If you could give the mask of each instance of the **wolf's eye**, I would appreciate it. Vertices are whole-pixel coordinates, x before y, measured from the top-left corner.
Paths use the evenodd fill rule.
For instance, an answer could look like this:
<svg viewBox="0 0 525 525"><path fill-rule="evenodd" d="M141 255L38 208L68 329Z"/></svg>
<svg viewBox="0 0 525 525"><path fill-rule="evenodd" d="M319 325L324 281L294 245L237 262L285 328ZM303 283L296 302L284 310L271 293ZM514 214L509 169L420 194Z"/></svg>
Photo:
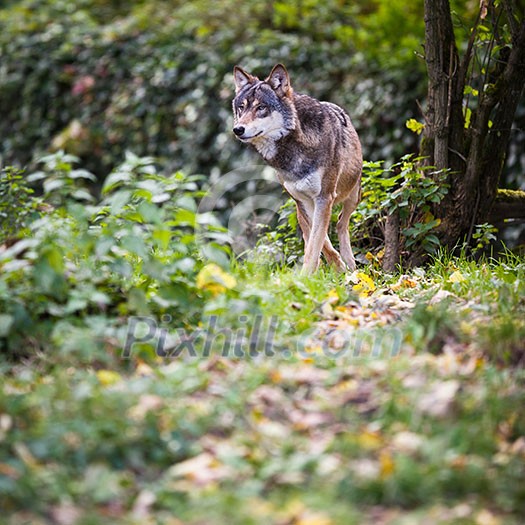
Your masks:
<svg viewBox="0 0 525 525"><path fill-rule="evenodd" d="M267 106L263 104L259 104L256 109L258 111L256 112L262 113L266 111L267 107Z"/></svg>

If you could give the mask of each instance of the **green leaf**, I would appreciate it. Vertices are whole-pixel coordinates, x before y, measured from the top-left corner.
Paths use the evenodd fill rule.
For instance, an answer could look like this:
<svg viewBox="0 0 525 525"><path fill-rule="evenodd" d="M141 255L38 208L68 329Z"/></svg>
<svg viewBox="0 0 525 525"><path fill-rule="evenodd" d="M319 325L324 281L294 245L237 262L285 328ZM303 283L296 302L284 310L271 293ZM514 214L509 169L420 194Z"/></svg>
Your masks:
<svg viewBox="0 0 525 525"><path fill-rule="evenodd" d="M479 91L470 86L465 86L464 91L464 95L472 94L475 97L479 96Z"/></svg>
<svg viewBox="0 0 525 525"><path fill-rule="evenodd" d="M146 202L145 201L140 203L137 209L144 221L144 222L148 223L161 224L163 221L163 214L161 208L152 203Z"/></svg>
<svg viewBox="0 0 525 525"><path fill-rule="evenodd" d="M94 182L97 180L95 176L90 172L84 169L75 169L70 172L69 175L70 178L75 179L81 178L90 180Z"/></svg>
<svg viewBox="0 0 525 525"><path fill-rule="evenodd" d="M144 257L147 255L147 251L146 247L142 238L132 235L127 235L121 239L121 246L128 251L140 257Z"/></svg>
<svg viewBox="0 0 525 525"><path fill-rule="evenodd" d="M55 179L51 179L45 180L43 184L44 192L47 194L51 193L56 190L66 185L66 181L62 179L57 178Z"/></svg>
<svg viewBox="0 0 525 525"><path fill-rule="evenodd" d="M109 196L106 200L110 205L111 214L116 215L120 214L122 210L126 205L130 203L132 194L132 190L120 190Z"/></svg>
<svg viewBox="0 0 525 525"><path fill-rule="evenodd" d="M171 240L171 234L172 236L171 230L163 229L158 229L160 230L155 230L153 233L153 238L157 241L159 242L161 248L165 250L169 247L169 244Z"/></svg>
<svg viewBox="0 0 525 525"><path fill-rule="evenodd" d="M185 209L178 209L175 215L175 224L180 225L188 225L192 227L196 227L196 222L197 220L195 212Z"/></svg>
<svg viewBox="0 0 525 525"><path fill-rule="evenodd" d="M92 202L95 200L93 196L86 190L82 189L78 189L71 193L72 197L78 200L89 201L87 202Z"/></svg>
<svg viewBox="0 0 525 525"><path fill-rule="evenodd" d="M470 108L466 107L463 111L464 115L464 125L465 129L468 129L470 126L471 122L472 112Z"/></svg>
<svg viewBox="0 0 525 525"><path fill-rule="evenodd" d="M112 192L115 189L123 184L131 181L133 177L132 173L127 171L113 171L105 180L102 189L102 193L105 194Z"/></svg>
<svg viewBox="0 0 525 525"><path fill-rule="evenodd" d="M0 314L0 337L7 337L14 322L14 316L13 316L9 314Z"/></svg>

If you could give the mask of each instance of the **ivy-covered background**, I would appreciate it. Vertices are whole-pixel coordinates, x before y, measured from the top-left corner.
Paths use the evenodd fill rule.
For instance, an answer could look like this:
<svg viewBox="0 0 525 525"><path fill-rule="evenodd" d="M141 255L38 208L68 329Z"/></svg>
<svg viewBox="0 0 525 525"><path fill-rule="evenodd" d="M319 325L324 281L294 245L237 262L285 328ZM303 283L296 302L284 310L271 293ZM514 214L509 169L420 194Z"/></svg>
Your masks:
<svg viewBox="0 0 525 525"><path fill-rule="evenodd" d="M410 118L423 119L417 101L423 104L426 89L424 62L421 57L423 34L423 3L395 0L387 2L328 2L267 1L239 2L232 0L183 2L175 0L110 1L26 0L7 3L0 12L0 155L4 165L15 164L25 166L44 151L64 149L82 158L84 166L100 175L122 161L126 150L157 157L167 170L182 169L187 173L224 172L246 163L250 153L231 139L230 103L233 93L231 70L236 63L261 76L266 75L278 60L288 65L296 89L341 104L349 110L363 142L365 158L392 160L417 149L417 136L407 131L404 123ZM463 15L468 14L469 3L460 2ZM515 151L511 166L521 162Z"/></svg>

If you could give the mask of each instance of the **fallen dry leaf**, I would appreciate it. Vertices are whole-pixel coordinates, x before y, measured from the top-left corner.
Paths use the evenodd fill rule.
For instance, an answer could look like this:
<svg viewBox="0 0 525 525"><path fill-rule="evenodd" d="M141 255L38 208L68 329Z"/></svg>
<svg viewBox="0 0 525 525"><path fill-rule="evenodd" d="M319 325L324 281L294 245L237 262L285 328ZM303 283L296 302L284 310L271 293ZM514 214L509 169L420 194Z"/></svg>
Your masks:
<svg viewBox="0 0 525 525"><path fill-rule="evenodd" d="M396 292L403 288L415 288L418 284L416 280L406 275L401 275L397 282L394 284L390 286L390 289L395 292Z"/></svg>
<svg viewBox="0 0 525 525"><path fill-rule="evenodd" d="M143 394L138 398L138 403L129 409L129 415L132 419L137 420L143 420L147 413L151 411L156 410L163 406L164 400L159 396L151 394Z"/></svg>
<svg viewBox="0 0 525 525"><path fill-rule="evenodd" d="M465 282L467 280L459 270L455 270L450 276L448 280L448 282L455 283L461 282Z"/></svg>
<svg viewBox="0 0 525 525"><path fill-rule="evenodd" d="M50 512L52 517L54 521L57 525L74 525L81 517L81 512L79 508L71 504L67 503L62 503L58 505L51 508Z"/></svg>
<svg viewBox="0 0 525 525"><path fill-rule="evenodd" d="M353 461L350 465L350 470L361 480L368 481L380 478L381 466L379 462L375 460L368 458L364 458Z"/></svg>
<svg viewBox="0 0 525 525"><path fill-rule="evenodd" d="M331 414L322 412L310 412L310 413L299 410L293 410L289 415L290 420L293 424L294 430L305 431L324 425L333 421L333 417Z"/></svg>
<svg viewBox="0 0 525 525"><path fill-rule="evenodd" d="M445 417L451 414L454 405L455 397L460 388L460 383L456 380L447 380L449 381L438 382L434 382L431 387L430 391L423 395L418 401L416 406L419 411L430 416L440 418Z"/></svg>
<svg viewBox="0 0 525 525"><path fill-rule="evenodd" d="M477 515L475 519L476 525L500 525L501 521L498 517L494 516L489 510L483 508Z"/></svg>
<svg viewBox="0 0 525 525"><path fill-rule="evenodd" d="M217 481L230 478L235 474L230 467L222 464L218 459L208 452L203 452L201 454L172 466L168 471L169 475L176 478L184 478L196 485L202 487L209 485Z"/></svg>
<svg viewBox="0 0 525 525"><path fill-rule="evenodd" d="M423 443L423 438L419 435L409 431L401 431L394 436L391 443L393 448L397 451L407 454L413 454L419 451Z"/></svg>
<svg viewBox="0 0 525 525"><path fill-rule="evenodd" d="M443 290L441 289L430 299L429 304L429 305L433 305L437 304L446 299L450 297L455 297L455 295L447 290Z"/></svg>
<svg viewBox="0 0 525 525"><path fill-rule="evenodd" d="M354 272L349 278L351 282L355 283L352 288L354 292L358 294L361 297L366 297L373 293L376 289L376 285L370 276L362 272Z"/></svg>
<svg viewBox="0 0 525 525"><path fill-rule="evenodd" d="M148 490L142 490L137 497L133 505L132 512L134 519L143 519L147 518L151 507L156 502L156 497L154 493Z"/></svg>

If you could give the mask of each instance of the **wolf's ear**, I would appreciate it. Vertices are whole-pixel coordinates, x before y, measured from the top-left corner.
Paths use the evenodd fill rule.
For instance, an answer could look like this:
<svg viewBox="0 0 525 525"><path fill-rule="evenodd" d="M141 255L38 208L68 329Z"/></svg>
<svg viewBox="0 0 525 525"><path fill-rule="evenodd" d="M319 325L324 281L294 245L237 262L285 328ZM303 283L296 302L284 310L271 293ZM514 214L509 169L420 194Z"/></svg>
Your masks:
<svg viewBox="0 0 525 525"><path fill-rule="evenodd" d="M291 91L291 86L289 76L287 71L283 64L280 64L275 65L266 81L271 85L274 90L280 94L284 95L288 95Z"/></svg>
<svg viewBox="0 0 525 525"><path fill-rule="evenodd" d="M256 82L257 78L251 75L238 66L235 66L233 71L236 90L236 94L244 88L248 84L252 84Z"/></svg>

